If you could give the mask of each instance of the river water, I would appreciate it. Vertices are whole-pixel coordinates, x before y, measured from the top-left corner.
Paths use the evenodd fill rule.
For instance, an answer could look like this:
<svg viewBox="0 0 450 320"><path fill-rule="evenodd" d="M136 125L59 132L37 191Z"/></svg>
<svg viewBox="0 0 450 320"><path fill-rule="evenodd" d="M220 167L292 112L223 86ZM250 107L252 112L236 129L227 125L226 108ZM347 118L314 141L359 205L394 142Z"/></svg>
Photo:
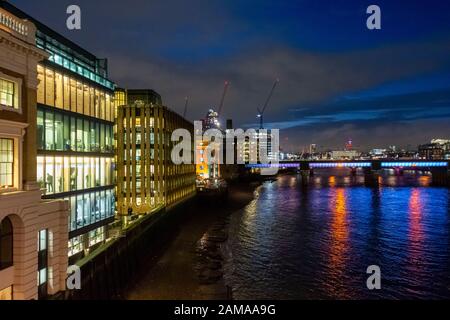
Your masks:
<svg viewBox="0 0 450 320"><path fill-rule="evenodd" d="M329 172L311 178L308 188L302 187L300 177L296 175L281 176L274 182L266 182L255 191L255 199L247 206L231 216L228 241L224 249L226 258L225 275L226 283L232 287L234 299L407 299L426 298L433 299L450 298L450 189L429 186L430 176L383 176L381 188L365 188L363 176L349 177L338 172ZM381 290L367 290L366 281L369 276L366 272L369 265L378 265L381 271Z"/></svg>

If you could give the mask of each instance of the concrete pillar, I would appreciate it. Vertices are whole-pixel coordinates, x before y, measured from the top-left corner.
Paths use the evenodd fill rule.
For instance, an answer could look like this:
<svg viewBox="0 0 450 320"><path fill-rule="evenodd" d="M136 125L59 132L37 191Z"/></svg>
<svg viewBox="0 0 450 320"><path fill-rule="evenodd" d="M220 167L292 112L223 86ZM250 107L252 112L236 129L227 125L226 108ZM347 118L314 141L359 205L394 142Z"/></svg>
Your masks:
<svg viewBox="0 0 450 320"><path fill-rule="evenodd" d="M365 185L369 187L378 187L379 185L380 170L374 170L371 168L364 168Z"/></svg>
<svg viewBox="0 0 450 320"><path fill-rule="evenodd" d="M311 169L308 161L304 161L300 162L300 167L301 183L303 187L305 187L309 184L309 180L310 174L312 170Z"/></svg>
<svg viewBox="0 0 450 320"><path fill-rule="evenodd" d="M303 187L308 186L309 182L310 174L310 170L300 170L301 179L301 183Z"/></svg>
<svg viewBox="0 0 450 320"><path fill-rule="evenodd" d="M36 190L40 188L36 181L37 179L37 167L36 163L37 155L37 143L36 139L37 125L37 99L36 90L31 88L26 88L26 91L24 95L25 102L23 105L23 111L26 115L28 126L23 141L23 186L25 190Z"/></svg>
<svg viewBox="0 0 450 320"><path fill-rule="evenodd" d="M396 176L403 176L404 172L405 171L401 168L394 168L395 177Z"/></svg>
<svg viewBox="0 0 450 320"><path fill-rule="evenodd" d="M431 169L432 177L432 185L437 186L450 186L450 172L447 167L443 167L441 168L435 168Z"/></svg>

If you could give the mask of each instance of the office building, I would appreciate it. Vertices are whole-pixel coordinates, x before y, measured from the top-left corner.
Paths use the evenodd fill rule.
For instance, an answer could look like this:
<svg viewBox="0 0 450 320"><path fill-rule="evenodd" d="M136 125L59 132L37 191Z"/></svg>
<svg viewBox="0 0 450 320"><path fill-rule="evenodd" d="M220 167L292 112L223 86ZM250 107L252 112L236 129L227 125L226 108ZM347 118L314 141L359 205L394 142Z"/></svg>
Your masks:
<svg viewBox="0 0 450 320"><path fill-rule="evenodd" d="M174 130L181 128L187 129L193 137L194 125L163 105L160 95L152 90L129 90L117 89L116 94L116 101L123 104L117 104L117 161L118 165L117 172L117 205L119 216L131 216L147 214L161 207L171 207L195 195L195 166L191 164L175 165L171 159L171 152L173 145L171 135Z"/></svg>
<svg viewBox="0 0 450 320"><path fill-rule="evenodd" d="M354 150L339 150L335 151L331 151L331 159L336 160L352 160L357 158L361 155L360 154L358 151Z"/></svg>
<svg viewBox="0 0 450 320"><path fill-rule="evenodd" d="M114 122L114 83L108 80L107 60L99 58L49 28L40 22L6 2L1 2L14 14L33 23L36 27L35 45L48 54L48 58L41 61L37 66L37 128L33 128L37 133L37 180L44 192L43 199L66 199L70 202L69 247L68 253L72 263L87 254L94 247L104 242L107 236L106 225L115 219L113 130Z"/></svg>

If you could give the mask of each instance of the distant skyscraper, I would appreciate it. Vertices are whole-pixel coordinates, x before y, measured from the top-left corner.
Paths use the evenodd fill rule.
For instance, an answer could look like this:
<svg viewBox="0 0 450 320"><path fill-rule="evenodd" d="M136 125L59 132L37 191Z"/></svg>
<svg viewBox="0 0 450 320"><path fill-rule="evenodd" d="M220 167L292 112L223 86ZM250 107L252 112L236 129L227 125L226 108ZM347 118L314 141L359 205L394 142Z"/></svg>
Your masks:
<svg viewBox="0 0 450 320"><path fill-rule="evenodd" d="M345 150L350 151L353 149L352 141L353 140L349 139L346 144L345 146Z"/></svg>
<svg viewBox="0 0 450 320"><path fill-rule="evenodd" d="M205 119L203 119L203 124L204 130L212 129L213 128L220 129L220 123L218 117L218 113L212 109L209 109Z"/></svg>

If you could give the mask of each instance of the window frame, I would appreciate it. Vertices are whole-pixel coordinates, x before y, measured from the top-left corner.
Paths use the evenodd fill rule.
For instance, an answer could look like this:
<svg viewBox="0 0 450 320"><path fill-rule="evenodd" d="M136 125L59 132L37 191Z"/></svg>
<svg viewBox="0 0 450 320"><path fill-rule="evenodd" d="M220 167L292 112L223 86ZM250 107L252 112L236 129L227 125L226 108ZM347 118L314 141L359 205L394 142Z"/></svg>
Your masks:
<svg viewBox="0 0 450 320"><path fill-rule="evenodd" d="M0 79L5 81L12 82L14 86L13 101L13 106L11 106L5 105L0 103L0 110L15 112L21 114L22 114L22 84L23 82L21 78L18 78L10 76L1 72L0 73Z"/></svg>
<svg viewBox="0 0 450 320"><path fill-rule="evenodd" d="M15 140L14 138L6 137L1 137L0 135L0 143L2 139L3 140L10 140L12 144L12 161L11 163L12 167L11 180L12 184L10 185L6 185L4 186L0 185L0 190L5 189L11 189L15 188L15 164L16 166L15 159ZM8 163L10 162L5 162Z"/></svg>

